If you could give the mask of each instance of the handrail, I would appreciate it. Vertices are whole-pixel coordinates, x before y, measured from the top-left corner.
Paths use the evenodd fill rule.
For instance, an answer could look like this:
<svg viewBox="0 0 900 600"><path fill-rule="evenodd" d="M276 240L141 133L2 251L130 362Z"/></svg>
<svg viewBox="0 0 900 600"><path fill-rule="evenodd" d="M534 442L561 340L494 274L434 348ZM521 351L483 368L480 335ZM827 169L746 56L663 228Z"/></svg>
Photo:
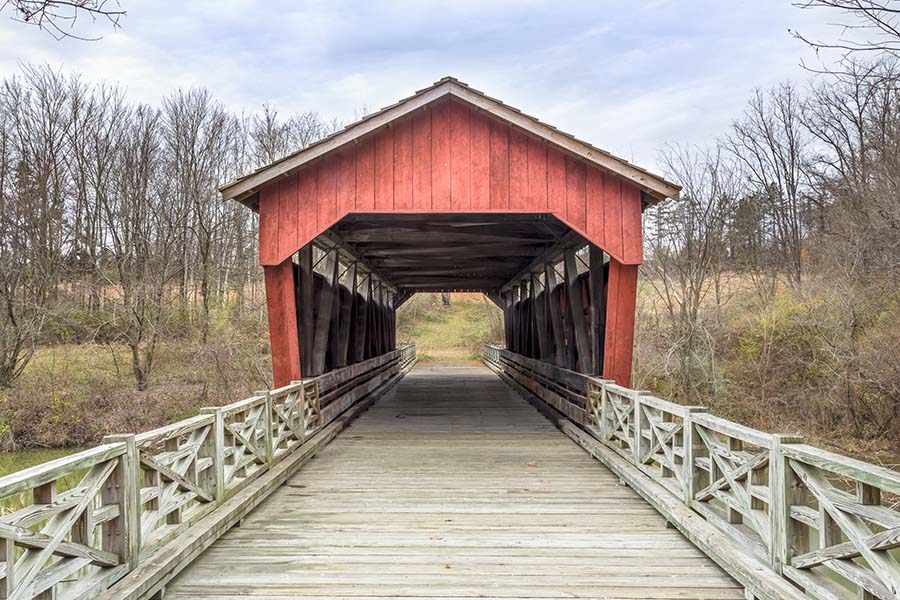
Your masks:
<svg viewBox="0 0 900 600"><path fill-rule="evenodd" d="M525 358L495 345L484 345L484 362L491 368L561 412L642 475L677 498L685 507L724 534L730 558L744 556L746 564L764 564L772 576L786 579L811 598L900 598L900 502L900 473L804 444L801 437L765 433L710 414L702 407L680 405L597 378L591 378L582 398L564 399L557 393L562 379L548 380L547 373L559 367L548 365L539 372ZM739 573L731 573L740 581L753 577L751 565ZM757 596L778 598L778 592L761 589ZM679 527L689 528L688 518ZM574 410L581 402L585 411Z"/></svg>
<svg viewBox="0 0 900 600"><path fill-rule="evenodd" d="M254 481L284 461L346 411L410 369L415 361L415 345L407 345L375 358L273 390L258 392L246 399L219 407L203 408L199 415L143 433L107 436L102 445L0 477L0 499L17 498L24 506L0 517L0 599L29 600L36 597L93 598L126 576ZM71 480L77 482L72 488L62 489Z"/></svg>

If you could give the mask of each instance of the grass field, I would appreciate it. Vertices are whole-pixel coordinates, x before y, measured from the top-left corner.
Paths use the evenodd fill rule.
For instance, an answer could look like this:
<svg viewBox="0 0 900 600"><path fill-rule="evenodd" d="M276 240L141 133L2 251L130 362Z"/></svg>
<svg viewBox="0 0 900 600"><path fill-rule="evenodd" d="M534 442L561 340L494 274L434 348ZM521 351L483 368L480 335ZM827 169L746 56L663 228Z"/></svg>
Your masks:
<svg viewBox="0 0 900 600"><path fill-rule="evenodd" d="M445 307L439 294L417 294L398 310L397 343L416 342L419 359L423 361L459 361L476 360L480 357L482 343L502 341L502 312L481 294L451 294L451 303Z"/></svg>

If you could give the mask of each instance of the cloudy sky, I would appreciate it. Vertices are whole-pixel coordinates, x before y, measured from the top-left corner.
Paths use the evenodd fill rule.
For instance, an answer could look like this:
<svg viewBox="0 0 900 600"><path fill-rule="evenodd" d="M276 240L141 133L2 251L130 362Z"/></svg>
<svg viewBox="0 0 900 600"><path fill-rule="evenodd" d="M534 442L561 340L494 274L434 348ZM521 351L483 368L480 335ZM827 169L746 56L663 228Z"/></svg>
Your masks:
<svg viewBox="0 0 900 600"><path fill-rule="evenodd" d="M67 72L79 72L88 80L115 82L127 88L130 99L153 103L177 87L205 86L233 110L255 110L267 100L284 112L310 110L350 122L365 109L376 110L448 74L578 136L644 166L655 168L658 148L665 142L702 142L721 134L740 111L751 90L791 79L802 81L811 77L799 64L816 60L812 52L788 33L791 28L811 36L832 38L840 32L828 23L838 15L795 9L788 0L597 0L571 3L565 0L313 1L192 0L188 1L120 0L127 13L118 32L81 21L79 32L103 34L102 41L55 40L37 29L13 21L9 7L0 12L0 75L14 74L22 63L46 63Z"/></svg>

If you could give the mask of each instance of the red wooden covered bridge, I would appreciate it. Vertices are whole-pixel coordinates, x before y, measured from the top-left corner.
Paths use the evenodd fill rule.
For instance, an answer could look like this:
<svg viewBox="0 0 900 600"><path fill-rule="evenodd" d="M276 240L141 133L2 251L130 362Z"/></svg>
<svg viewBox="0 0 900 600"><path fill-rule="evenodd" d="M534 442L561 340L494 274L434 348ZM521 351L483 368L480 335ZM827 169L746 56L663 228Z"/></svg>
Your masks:
<svg viewBox="0 0 900 600"><path fill-rule="evenodd" d="M425 89L223 189L225 199L237 199L260 212L260 262L264 266L276 386L363 360L393 348L395 311L412 294L423 291L483 291L504 310L508 347L523 355L628 385L630 377L637 270L642 260L641 213L647 206L678 194L679 187L448 77Z"/></svg>
<svg viewBox="0 0 900 600"><path fill-rule="evenodd" d="M0 478L0 500L15 498L15 508L0 516L0 599L202 599L473 598L828 599L900 598L900 473L803 444L798 437L765 433L629 388L643 209L678 193L678 187L448 78L224 189L224 197L243 202L260 213L260 261L264 266L275 388L149 432L111 436L101 446ZM485 345L482 366L416 365L415 346L395 344L396 308L417 291L480 291L504 310L506 346Z"/></svg>

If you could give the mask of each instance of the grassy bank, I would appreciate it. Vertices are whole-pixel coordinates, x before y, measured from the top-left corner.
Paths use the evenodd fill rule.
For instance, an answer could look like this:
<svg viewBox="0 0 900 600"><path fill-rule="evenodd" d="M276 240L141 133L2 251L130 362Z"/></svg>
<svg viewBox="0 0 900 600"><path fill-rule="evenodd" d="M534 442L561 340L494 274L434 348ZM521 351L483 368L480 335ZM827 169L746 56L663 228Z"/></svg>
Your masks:
<svg viewBox="0 0 900 600"><path fill-rule="evenodd" d="M231 402L269 384L270 371L267 342L262 328L257 332L227 328L215 332L206 345L190 340L166 340L157 347L149 388L137 391L130 364L130 350L122 343L59 344L38 349L22 375L11 388L0 390L0 442L4 451L12 451L27 448L66 448L91 446L108 433L143 431L193 415L200 407Z"/></svg>

